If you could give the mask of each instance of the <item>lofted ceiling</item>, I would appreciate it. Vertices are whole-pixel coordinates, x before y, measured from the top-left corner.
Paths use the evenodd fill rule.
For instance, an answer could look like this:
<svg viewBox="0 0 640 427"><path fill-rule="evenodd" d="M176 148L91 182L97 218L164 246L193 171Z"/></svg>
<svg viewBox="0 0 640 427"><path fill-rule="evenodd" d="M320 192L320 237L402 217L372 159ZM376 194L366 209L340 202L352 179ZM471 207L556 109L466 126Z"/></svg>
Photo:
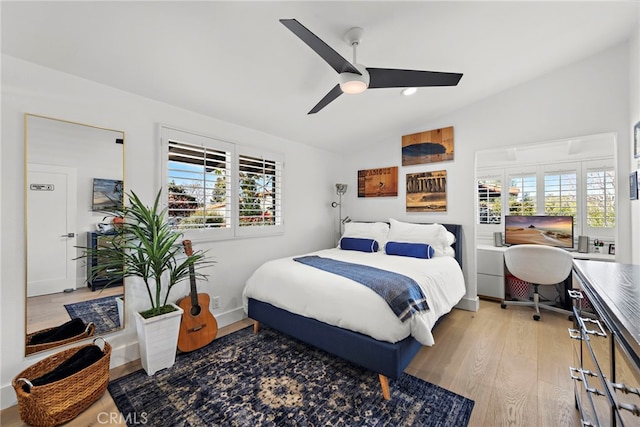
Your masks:
<svg viewBox="0 0 640 427"><path fill-rule="evenodd" d="M205 1L109 2L1 1L2 53L199 113L255 129L287 139L339 152L358 150L383 139L421 130L424 124L438 117L626 41L637 28L638 8L637 1L511 1L366 1L283 1ZM278 21L282 18L295 18L351 62L353 50L342 40L345 32L356 25L365 29L357 54L358 62L370 67L456 72L465 74L457 87L420 88L412 97L400 96L400 89L370 89L360 95L343 95L314 116L306 113L339 81L336 72L313 51Z"/></svg>

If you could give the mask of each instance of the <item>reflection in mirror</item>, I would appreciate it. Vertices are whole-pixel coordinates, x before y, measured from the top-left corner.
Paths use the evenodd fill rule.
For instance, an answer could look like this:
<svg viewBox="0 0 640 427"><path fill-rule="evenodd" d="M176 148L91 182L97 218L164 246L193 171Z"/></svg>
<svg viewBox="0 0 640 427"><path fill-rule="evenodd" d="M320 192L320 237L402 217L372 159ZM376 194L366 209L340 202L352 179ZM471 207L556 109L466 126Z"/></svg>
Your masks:
<svg viewBox="0 0 640 427"><path fill-rule="evenodd" d="M124 183L124 132L95 126L25 113L25 153L26 289L26 355L96 335L102 335L124 327L124 301L120 297L124 295L124 282L107 280L99 283L87 283L87 266L84 260L76 260L82 253L81 247L108 243L110 224L102 224L104 215L94 210L94 205L104 203L105 197L113 197L113 190L121 190ZM93 184L96 179L119 186L115 189Z"/></svg>

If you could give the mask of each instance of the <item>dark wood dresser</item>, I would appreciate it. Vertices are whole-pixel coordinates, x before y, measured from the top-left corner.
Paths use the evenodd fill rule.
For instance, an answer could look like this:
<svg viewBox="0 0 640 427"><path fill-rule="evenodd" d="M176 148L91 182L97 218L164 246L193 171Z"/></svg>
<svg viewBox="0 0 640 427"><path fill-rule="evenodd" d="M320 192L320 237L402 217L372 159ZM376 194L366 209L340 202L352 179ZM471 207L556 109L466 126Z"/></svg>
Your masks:
<svg viewBox="0 0 640 427"><path fill-rule="evenodd" d="M640 426L640 266L598 261L574 260L573 276L574 288L579 288L579 292L571 292L574 302L574 327L569 333L573 340L574 366L569 369L574 382L576 405L581 414L582 426Z"/></svg>

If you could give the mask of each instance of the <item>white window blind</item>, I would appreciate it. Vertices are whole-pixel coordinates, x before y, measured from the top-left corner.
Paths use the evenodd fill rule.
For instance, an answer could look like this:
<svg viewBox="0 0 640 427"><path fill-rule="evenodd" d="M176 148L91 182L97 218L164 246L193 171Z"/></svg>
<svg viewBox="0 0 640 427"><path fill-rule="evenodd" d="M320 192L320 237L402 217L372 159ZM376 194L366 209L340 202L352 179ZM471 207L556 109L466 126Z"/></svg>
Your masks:
<svg viewBox="0 0 640 427"><path fill-rule="evenodd" d="M595 228L611 228L615 227L615 174L613 168L604 168L602 169L588 169L586 174L587 226Z"/></svg>
<svg viewBox="0 0 640 427"><path fill-rule="evenodd" d="M186 239L199 240L219 240L284 233L283 206L283 191L284 157L276 153L267 153L258 148L236 144L215 138L162 126L160 126L161 144L165 166L162 170L162 185L165 192L169 221L175 227L183 231Z"/></svg>
<svg viewBox="0 0 640 427"><path fill-rule="evenodd" d="M545 173L544 178L544 214L552 216L565 215L571 215L574 219L574 224L577 219L578 212L577 189L577 172L573 170L559 171Z"/></svg>
<svg viewBox="0 0 640 427"><path fill-rule="evenodd" d="M509 178L509 206L508 211L509 215L536 215L536 198L537 193L536 184L536 174L527 174L525 175L511 175Z"/></svg>
<svg viewBox="0 0 640 427"><path fill-rule="evenodd" d="M185 229L230 228L232 224L229 182L231 174L231 152L227 150L187 143L171 139L168 142L168 162L167 166L168 184L168 213L169 219L176 228Z"/></svg>
<svg viewBox="0 0 640 427"><path fill-rule="evenodd" d="M239 193L238 204L239 227L261 227L278 226L282 224L282 162L277 160L260 156L253 156L242 154L238 155L238 189Z"/></svg>
<svg viewBox="0 0 640 427"><path fill-rule="evenodd" d="M479 224L501 224L501 219L502 209L501 205L502 201L501 192L501 179L493 177L484 178L478 179L478 198L479 216L478 218Z"/></svg>

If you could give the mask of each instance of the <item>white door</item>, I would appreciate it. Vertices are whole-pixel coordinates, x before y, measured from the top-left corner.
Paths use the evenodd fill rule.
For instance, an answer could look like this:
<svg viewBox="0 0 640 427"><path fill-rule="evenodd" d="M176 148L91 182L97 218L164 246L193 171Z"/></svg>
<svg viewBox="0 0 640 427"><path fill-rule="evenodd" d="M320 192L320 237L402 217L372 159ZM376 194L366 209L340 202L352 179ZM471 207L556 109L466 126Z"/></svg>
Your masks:
<svg viewBox="0 0 640 427"><path fill-rule="evenodd" d="M61 292L69 288L76 288L76 235L76 170L72 168L33 164L28 164L27 201L27 297Z"/></svg>

